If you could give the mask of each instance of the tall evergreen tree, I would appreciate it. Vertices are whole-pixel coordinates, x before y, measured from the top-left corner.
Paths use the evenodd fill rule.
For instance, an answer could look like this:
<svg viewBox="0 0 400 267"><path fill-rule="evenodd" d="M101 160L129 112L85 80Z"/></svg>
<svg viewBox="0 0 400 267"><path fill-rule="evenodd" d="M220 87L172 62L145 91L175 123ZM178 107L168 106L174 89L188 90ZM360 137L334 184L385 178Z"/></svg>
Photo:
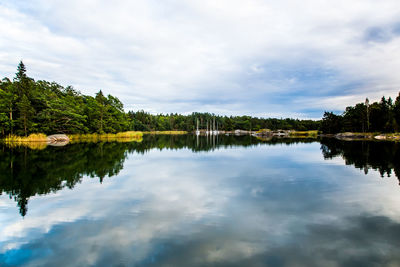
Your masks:
<svg viewBox="0 0 400 267"><path fill-rule="evenodd" d="M97 104L98 108L99 120L99 131L100 133L104 133L104 127L105 129L107 110L108 112L109 107L107 99L103 94L101 90L96 94L95 100L96 99Z"/></svg>
<svg viewBox="0 0 400 267"><path fill-rule="evenodd" d="M21 99L23 95L29 95L30 80L31 80L26 74L26 68L23 62L21 60L19 64L19 66L18 64L16 75L14 79L15 85L16 85L16 89L18 96L19 99Z"/></svg>

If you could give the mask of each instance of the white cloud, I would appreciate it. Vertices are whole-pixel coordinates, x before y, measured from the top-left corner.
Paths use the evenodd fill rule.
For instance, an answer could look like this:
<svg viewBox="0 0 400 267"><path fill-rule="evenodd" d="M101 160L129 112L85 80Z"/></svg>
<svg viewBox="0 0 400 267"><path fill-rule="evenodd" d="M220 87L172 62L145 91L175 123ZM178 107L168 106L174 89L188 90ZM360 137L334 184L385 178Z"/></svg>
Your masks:
<svg viewBox="0 0 400 267"><path fill-rule="evenodd" d="M395 71L400 68L400 38L389 30L399 21L400 8L397 1L312 1L263 1L259 0L239 1L92 1L55 1L37 0L20 2L4 1L0 6L0 73L12 77L19 59L23 59L31 76L37 79L55 80L65 85L71 85L87 94L93 94L100 89L117 96L123 101L128 109L143 109L155 112L179 112L208 111L226 114L272 114L310 116L301 109L313 108L322 110L326 108L320 99L329 99L330 95L355 99L355 96L378 98L382 95L396 95L400 84L400 78ZM311 66L318 71L331 70L340 84L320 84L321 80L306 79L302 77L295 78L285 73L285 66L290 67L292 72L303 72L303 66ZM372 27L386 28L390 38L383 43L365 39L365 32ZM293 99L278 103L272 98L278 95L293 95ZM364 84L345 90L347 84ZM309 87L313 88L305 96L301 93ZM304 106L293 105L297 102L308 103ZM338 103L338 108L345 108L344 103ZM314 101L305 101L308 97Z"/></svg>

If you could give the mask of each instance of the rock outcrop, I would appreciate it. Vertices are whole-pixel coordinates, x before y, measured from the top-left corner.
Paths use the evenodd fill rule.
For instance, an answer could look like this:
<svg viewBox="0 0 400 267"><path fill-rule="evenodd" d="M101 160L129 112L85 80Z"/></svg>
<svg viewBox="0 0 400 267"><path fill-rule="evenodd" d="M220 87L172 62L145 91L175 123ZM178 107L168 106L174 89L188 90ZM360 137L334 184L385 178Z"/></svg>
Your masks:
<svg viewBox="0 0 400 267"><path fill-rule="evenodd" d="M63 134L54 134L56 135L51 135L47 137L47 142L49 145L58 146L62 146L68 144L70 140L69 139L67 135Z"/></svg>

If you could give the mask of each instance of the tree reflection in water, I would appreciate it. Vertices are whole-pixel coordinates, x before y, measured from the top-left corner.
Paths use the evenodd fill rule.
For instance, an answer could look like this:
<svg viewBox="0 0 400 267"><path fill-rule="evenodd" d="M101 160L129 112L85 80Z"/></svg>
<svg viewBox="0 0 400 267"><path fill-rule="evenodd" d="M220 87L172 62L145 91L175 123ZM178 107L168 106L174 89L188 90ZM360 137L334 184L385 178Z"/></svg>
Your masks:
<svg viewBox="0 0 400 267"><path fill-rule="evenodd" d="M26 216L28 209L28 201L31 196L53 193L66 187L71 189L86 176L93 178L99 178L100 183L107 177L111 177L118 174L123 168L124 162L128 154L133 153L143 154L152 149L189 149L195 152L205 152L223 148L228 148L238 146L245 147L261 145L275 145L320 142L323 156L327 160L338 156L342 157L347 165L353 165L357 168L363 169L367 175L369 169L377 170L383 175L391 176L393 170L397 177L400 177L400 144L392 142L350 141L342 141L331 138L325 138L320 140L312 139L282 139L276 138L268 140L261 140L251 136L203 136L185 135L181 136L173 135L145 135L142 142L121 143L117 142L97 143L84 143L68 145L63 147L51 147L41 150L35 150L25 147L10 148L1 144L0 151L0 194L6 193L17 202L21 215Z"/></svg>
<svg viewBox="0 0 400 267"><path fill-rule="evenodd" d="M331 159L340 156L344 159L346 165L352 165L356 168L363 170L367 175L369 169L378 170L382 177L386 176L390 177L393 171L398 180L400 177L400 144L396 142L368 141L341 141L331 138L324 138L320 140L322 153L323 153L324 159Z"/></svg>

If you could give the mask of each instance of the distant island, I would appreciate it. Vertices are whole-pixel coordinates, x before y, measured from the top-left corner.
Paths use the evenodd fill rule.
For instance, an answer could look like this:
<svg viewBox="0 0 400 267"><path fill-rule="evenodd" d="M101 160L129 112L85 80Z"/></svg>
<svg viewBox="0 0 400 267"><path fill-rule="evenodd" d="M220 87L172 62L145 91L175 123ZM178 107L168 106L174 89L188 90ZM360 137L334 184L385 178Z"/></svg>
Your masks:
<svg viewBox="0 0 400 267"><path fill-rule="evenodd" d="M325 112L321 120L302 120L290 118L263 118L247 116L222 116L209 113L201 113L195 112L189 115L173 114L163 114L153 115L144 111L124 111L123 103L116 97L111 95L105 96L101 90L94 97L82 94L70 86L64 87L55 82L37 81L27 76L25 64L21 61L18 66L16 74L12 81L8 78L3 78L0 82L0 136L3 138L7 136L27 136L34 133L51 134L115 134L123 132L142 131L178 131L193 132L197 129L206 129L211 123L221 131L227 131L242 130L246 131L279 130L316 131L326 134L333 134L343 132L374 132L391 133L398 132L400 127L400 93L394 102L391 98L382 97L381 101L370 104L367 98L365 103L359 103L354 106L348 106L341 116L330 112Z"/></svg>

